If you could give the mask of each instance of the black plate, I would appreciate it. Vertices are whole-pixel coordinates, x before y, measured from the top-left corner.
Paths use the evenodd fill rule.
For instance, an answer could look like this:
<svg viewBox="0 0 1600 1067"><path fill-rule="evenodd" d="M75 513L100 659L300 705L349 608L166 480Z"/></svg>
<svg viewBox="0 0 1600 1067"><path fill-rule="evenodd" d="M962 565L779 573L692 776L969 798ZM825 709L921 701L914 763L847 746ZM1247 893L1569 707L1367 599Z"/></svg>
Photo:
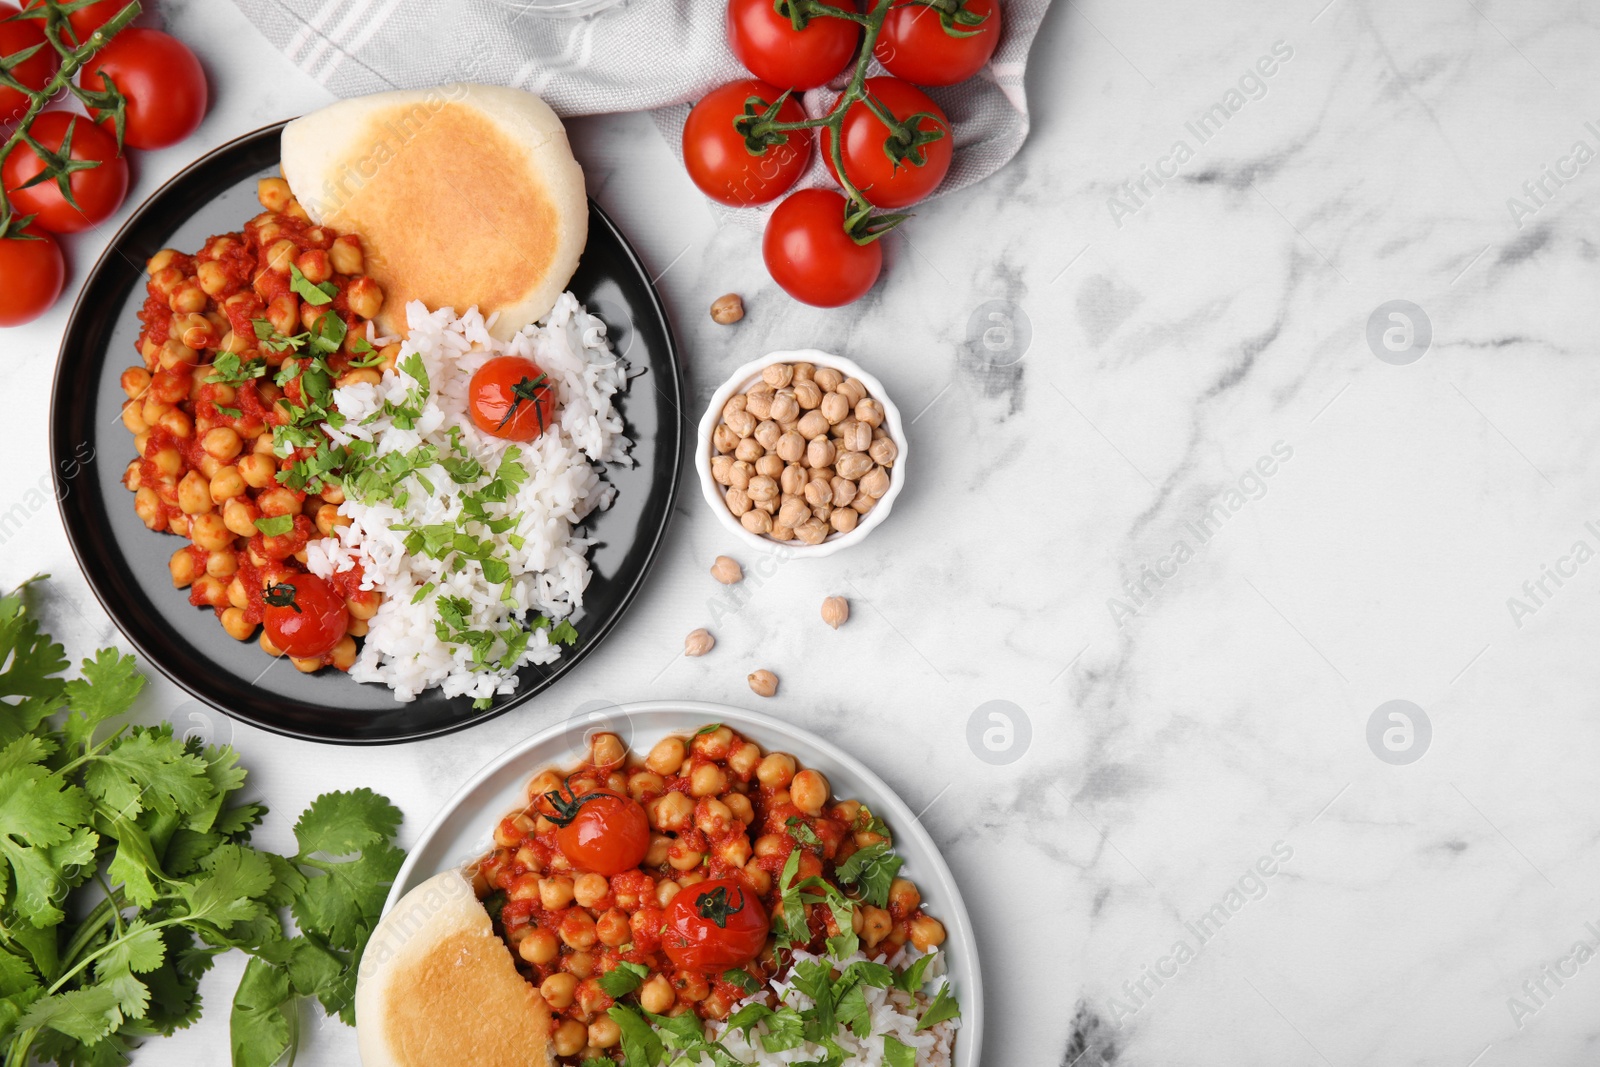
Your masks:
<svg viewBox="0 0 1600 1067"><path fill-rule="evenodd" d="M609 634L641 587L663 537L675 498L684 445L683 382L669 323L645 269L607 216L591 201L588 243L570 289L607 324L613 344L640 376L620 402L636 466L609 465L606 476L618 489L615 505L585 524L597 541L590 555L593 577L586 593L579 642L550 667L524 667L518 691L476 711L467 698L446 699L435 690L403 705L383 685L359 684L333 669L302 676L288 661L267 658L254 641L237 643L226 635L209 609L194 609L170 582L167 559L184 541L144 528L120 479L135 453L131 436L120 421L122 369L139 363L137 313L145 297L143 263L162 247L197 250L209 236L235 231L261 210L255 196L256 179L277 172L281 124L256 131L215 150L176 176L139 208L111 243L87 280L67 326L52 396L51 451L64 480L59 507L75 556L105 611L148 661L198 699L257 727L298 738L348 744L388 743L442 735L487 720L527 701L575 666Z"/></svg>

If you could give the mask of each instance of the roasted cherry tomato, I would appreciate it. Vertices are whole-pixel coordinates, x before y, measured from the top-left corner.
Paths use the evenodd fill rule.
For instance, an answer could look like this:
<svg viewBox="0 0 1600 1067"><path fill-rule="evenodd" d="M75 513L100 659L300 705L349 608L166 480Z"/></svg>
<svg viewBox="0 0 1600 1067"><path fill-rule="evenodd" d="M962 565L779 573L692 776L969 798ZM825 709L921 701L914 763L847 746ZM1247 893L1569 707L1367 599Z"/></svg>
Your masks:
<svg viewBox="0 0 1600 1067"><path fill-rule="evenodd" d="M811 145L810 130L790 130L779 144L754 144L734 125L737 120L762 115L784 92L758 79L747 79L712 90L693 108L684 126L682 146L687 171L698 188L711 199L736 207L769 202L791 187L807 167ZM781 122L800 122L807 116L797 100L791 97L783 102L776 117Z"/></svg>
<svg viewBox="0 0 1600 1067"><path fill-rule="evenodd" d="M610 877L637 867L644 858L650 844L650 829L645 811L637 801L607 789L597 789L575 797L569 784L564 789L545 794L554 812L549 818L558 825L557 842L563 854L576 867Z"/></svg>
<svg viewBox="0 0 1600 1067"><path fill-rule="evenodd" d="M132 27L121 31L87 61L78 78L79 86L96 91L106 88L101 75L108 75L126 98L124 144L137 148L151 150L164 148L184 140L198 128L208 108L208 91L205 75L195 54L177 38L156 30ZM115 135L112 120L95 114L103 128Z"/></svg>
<svg viewBox="0 0 1600 1067"><path fill-rule="evenodd" d="M919 85L940 86L956 84L973 76L990 60L1000 39L1002 23L998 0L957 0L948 10L909 0L894 0L874 49L874 55L889 73Z"/></svg>
<svg viewBox="0 0 1600 1067"><path fill-rule="evenodd" d="M912 115L921 115L913 127L922 137L939 136L917 146L891 137L891 131L863 100L852 105L843 120L841 143L844 169L858 189L876 208L905 208L925 198L939 185L949 168L954 150L950 126L942 110L918 88L895 78L878 77L866 79L865 90L898 120L909 126ZM832 133L824 128L821 151L829 172L838 180L831 154Z"/></svg>
<svg viewBox="0 0 1600 1067"><path fill-rule="evenodd" d="M789 295L805 303L824 308L845 305L863 296L871 287L881 272L883 253L878 241L858 245L844 230L846 199L834 191L823 189L803 189L791 195L776 208L767 224L763 241L763 257L770 275Z"/></svg>
<svg viewBox="0 0 1600 1067"><path fill-rule="evenodd" d="M78 43L83 43L95 31L115 17L127 4L127 0L97 0L69 13L68 18L72 32ZM44 0L25 0L24 8L32 8L39 6ZM69 44L74 43L70 40L65 41Z"/></svg>
<svg viewBox="0 0 1600 1067"><path fill-rule="evenodd" d="M666 909L661 947L678 968L703 974L718 973L743 965L758 955L763 948L769 931L769 918L756 894L739 878L711 879L685 887L672 900Z"/></svg>
<svg viewBox="0 0 1600 1067"><path fill-rule="evenodd" d="M825 84L843 71L855 54L861 31L858 22L830 16L812 16L798 32L788 16L777 12L774 0L730 0L727 15L727 37L735 57L758 78L783 88L811 89ZM820 0L832 7L855 14L857 9L852 0Z"/></svg>
<svg viewBox="0 0 1600 1067"><path fill-rule="evenodd" d="M38 51L11 69L11 73L23 86L36 91L42 89L54 75L59 65L59 55L47 41L41 20L4 21L19 13L20 9L10 4L0 3L0 59L37 46ZM9 86L0 85L0 124L20 117L27 109L28 99L22 92Z"/></svg>
<svg viewBox="0 0 1600 1067"><path fill-rule="evenodd" d="M71 173L70 186L76 206L65 200L57 180L44 181L26 188L21 187L45 169L45 163L28 143L19 144L7 157L0 174L15 211L21 215L37 214L36 226L55 233L78 232L98 225L113 215L124 201L130 179L126 160L118 155L115 138L82 116L62 111L45 111L33 121L30 134L47 152L58 153L70 142L70 159L78 161L95 161L97 165Z"/></svg>
<svg viewBox="0 0 1600 1067"><path fill-rule="evenodd" d="M551 423L554 405L554 382L531 360L516 356L500 356L489 360L474 373L469 384L469 414L475 426L485 433L508 440L530 441L542 434Z"/></svg>
<svg viewBox="0 0 1600 1067"><path fill-rule="evenodd" d="M344 600L322 578L306 573L268 586L263 593L264 613L263 621L268 638L274 646L293 657L310 658L326 655L345 635L348 628L348 611Z"/></svg>
<svg viewBox="0 0 1600 1067"><path fill-rule="evenodd" d="M0 238L0 327L17 326L33 320L53 305L62 290L65 277L65 263L59 244L51 235L29 227L23 237Z"/></svg>

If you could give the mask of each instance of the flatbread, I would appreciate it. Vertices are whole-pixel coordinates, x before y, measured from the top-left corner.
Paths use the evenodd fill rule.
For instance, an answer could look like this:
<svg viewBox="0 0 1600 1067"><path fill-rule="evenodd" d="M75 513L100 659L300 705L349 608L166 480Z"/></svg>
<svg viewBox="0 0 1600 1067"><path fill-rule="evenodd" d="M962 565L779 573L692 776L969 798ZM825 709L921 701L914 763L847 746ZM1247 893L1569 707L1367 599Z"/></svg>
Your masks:
<svg viewBox="0 0 1600 1067"><path fill-rule="evenodd" d="M546 314L571 280L587 238L588 207L582 170L573 156L560 118L535 94L503 87L458 83L427 90L402 90L344 100L287 124L282 135L282 170L293 192L314 221L362 236L367 272L383 288L386 298L377 322L384 333L405 336L405 304L420 299L431 309L451 307L459 314L475 304L485 316L501 313L493 333L503 340Z"/></svg>
<svg viewBox="0 0 1600 1067"><path fill-rule="evenodd" d="M382 920L366 948L359 971L355 1001L361 1067L547 1067L552 1062L549 1010L535 988L516 971L509 948L493 933L492 922L460 870L451 870L430 879L406 894Z"/></svg>

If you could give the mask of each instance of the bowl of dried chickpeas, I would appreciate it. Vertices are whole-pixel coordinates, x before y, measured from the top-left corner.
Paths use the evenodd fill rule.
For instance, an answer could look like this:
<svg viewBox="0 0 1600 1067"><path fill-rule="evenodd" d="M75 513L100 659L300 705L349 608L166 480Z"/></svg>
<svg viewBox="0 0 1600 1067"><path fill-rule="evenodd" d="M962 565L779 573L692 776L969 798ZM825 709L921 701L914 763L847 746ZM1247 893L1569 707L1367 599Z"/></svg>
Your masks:
<svg viewBox="0 0 1600 1067"><path fill-rule="evenodd" d="M863 540L887 515L904 482L906 442L899 414L880 381L849 359L816 350L775 352L740 367L714 395L700 423L696 462L705 499L722 524L746 545L770 551L786 547L797 555L826 556Z"/></svg>

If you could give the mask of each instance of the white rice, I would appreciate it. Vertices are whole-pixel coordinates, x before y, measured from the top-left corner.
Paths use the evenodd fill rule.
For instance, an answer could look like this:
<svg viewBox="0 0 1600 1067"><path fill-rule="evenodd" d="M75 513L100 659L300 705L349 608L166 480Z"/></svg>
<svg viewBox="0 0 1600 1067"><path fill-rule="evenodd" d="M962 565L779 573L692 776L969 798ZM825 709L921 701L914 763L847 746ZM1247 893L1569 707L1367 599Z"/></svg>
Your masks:
<svg viewBox="0 0 1600 1067"><path fill-rule="evenodd" d="M336 389L333 398L346 420L342 428L324 427L337 444L372 440L376 455L409 452L423 444L480 461L484 477L459 486L439 464L421 471L435 491L428 492L413 473L400 487L407 498L362 503L349 495L339 509L352 523L307 546L307 568L323 577L363 564L363 586L385 595L350 674L357 681L386 683L403 702L436 685L447 695L484 699L516 690L518 668L528 663L548 664L559 658L562 647L537 630L523 653L504 665L494 663L507 648L497 639L487 665L475 663L469 648L441 640L436 632L440 597L464 598L471 606L467 628L503 631L513 616L579 621L591 572L586 557L590 542L573 531L593 511L609 507L615 491L600 476L605 463L626 461L630 443L611 400L626 384L626 365L609 347L604 323L566 292L544 320L503 343L493 339L476 307L458 317L448 308L431 312L419 301L407 306L409 333L399 363L419 352L430 380L429 397L413 429L402 428L386 415L361 425L388 402L402 405L417 382L401 370L386 372L381 383ZM467 413L468 385L478 366L500 354L531 357L550 378L556 392L553 425L531 443L509 442L478 432ZM511 577L507 599L475 561L452 573L451 560L405 551L403 525L456 524L462 515L461 496L490 481L509 447L515 446L529 477L505 502L486 506L491 519L517 515L515 527L497 535L475 520L461 521L462 530L495 544L495 555L510 562ZM460 451L451 451L450 429L459 426Z"/></svg>
<svg viewBox="0 0 1600 1067"><path fill-rule="evenodd" d="M884 1036L889 1035L915 1050L917 1067L950 1067L959 1018L947 1020L918 1033L916 1027L921 1014L940 986L945 962L940 955L928 966L926 991L914 995L895 988L863 987L870 1014L870 1035L861 1039L845 1026L839 1026L834 1038L846 1054L841 1067L880 1067L884 1062ZM719 1040L740 1062L765 1067L821 1060L829 1051L816 1043L803 1042L796 1048L768 1053L759 1039L768 1032L764 1021L750 1029L748 1037L719 1024L712 1024L712 1040ZM812 999L788 983L773 978L769 991L760 992L734 1006L733 1012L751 1001L767 1002L773 991L783 1003L800 1011L814 1006ZM822 958L802 951L794 953L794 960L821 960L838 972L867 957L860 952L840 960ZM901 971L921 954L904 947L887 964Z"/></svg>

